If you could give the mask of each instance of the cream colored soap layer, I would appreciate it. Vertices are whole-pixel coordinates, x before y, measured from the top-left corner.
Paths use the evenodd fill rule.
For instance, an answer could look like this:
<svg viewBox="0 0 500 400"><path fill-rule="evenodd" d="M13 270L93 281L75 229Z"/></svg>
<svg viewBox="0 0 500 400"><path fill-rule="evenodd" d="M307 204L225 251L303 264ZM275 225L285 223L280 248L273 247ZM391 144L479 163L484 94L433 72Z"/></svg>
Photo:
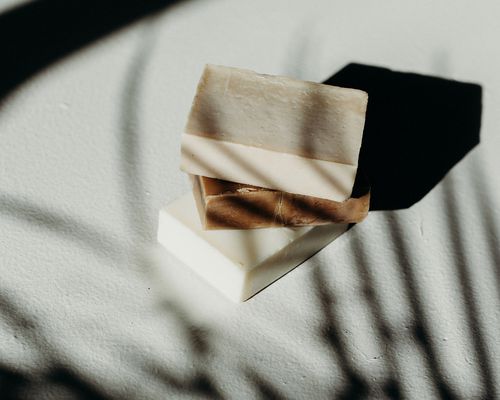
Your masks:
<svg viewBox="0 0 500 400"><path fill-rule="evenodd" d="M302 157L291 154L278 152L186 134L182 134L181 169L191 174L204 176L249 184L262 187L338 201L344 201L350 197L356 173L357 167L350 165Z"/></svg>
<svg viewBox="0 0 500 400"><path fill-rule="evenodd" d="M222 66L207 65L200 80L185 131L186 133L280 152L284 152L301 156L346 164L357 165L364 125L367 100L367 94L363 91L304 81L286 77L260 74L247 70Z"/></svg>
<svg viewBox="0 0 500 400"><path fill-rule="evenodd" d="M229 298L235 301L244 301L288 272L318 251L344 232L348 225L344 224L335 224L313 227L291 228L275 228L251 230L233 230L205 231L201 227L193 195L188 193L160 211L158 234L158 241L175 256Z"/></svg>

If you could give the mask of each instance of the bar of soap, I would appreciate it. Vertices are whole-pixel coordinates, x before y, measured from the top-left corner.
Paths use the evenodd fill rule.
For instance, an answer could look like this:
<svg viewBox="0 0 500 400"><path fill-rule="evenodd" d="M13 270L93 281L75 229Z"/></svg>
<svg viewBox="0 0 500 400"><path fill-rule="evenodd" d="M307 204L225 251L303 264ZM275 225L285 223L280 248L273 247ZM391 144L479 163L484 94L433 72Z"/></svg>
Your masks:
<svg viewBox="0 0 500 400"><path fill-rule="evenodd" d="M203 229L245 229L288 226L322 225L332 223L359 223L368 215L370 194L366 187L361 197L352 197L342 203L314 197L295 194L249 185L200 176L191 176L193 183L193 191Z"/></svg>
<svg viewBox="0 0 500 400"><path fill-rule="evenodd" d="M195 202L192 193L188 193L161 210L159 216L158 241L170 252L208 282L233 301L244 301L270 284L310 257L347 230L348 224L333 224L295 228L273 228L246 230L220 230L208 231L203 229L197 214Z"/></svg>
<svg viewBox="0 0 500 400"><path fill-rule="evenodd" d="M297 80L292 78L259 74L246 70L221 66L207 65L200 80L181 143L181 169L191 174L210 177L293 193L340 201L348 199L351 193L355 178L364 125L367 102L367 93L363 91Z"/></svg>

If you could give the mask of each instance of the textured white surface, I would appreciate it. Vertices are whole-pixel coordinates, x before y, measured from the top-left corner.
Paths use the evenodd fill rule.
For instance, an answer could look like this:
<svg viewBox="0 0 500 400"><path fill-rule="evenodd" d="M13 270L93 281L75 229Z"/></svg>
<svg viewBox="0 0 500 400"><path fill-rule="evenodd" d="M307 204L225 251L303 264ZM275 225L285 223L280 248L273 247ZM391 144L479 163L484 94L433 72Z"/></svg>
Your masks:
<svg viewBox="0 0 500 400"><path fill-rule="evenodd" d="M500 210L500 133L500 53L498 49L500 5L497 1L339 2L264 1L214 0L183 3L152 20L133 25L51 66L15 91L0 107L0 369L26 378L24 398L56 398L90 388L102 398L166 399L216 397L245 399L262 398L325 399L365 388L372 398L384 398L383 388L398 387L403 396L414 399L436 398L447 390L458 398L498 398L500 391L500 279ZM481 83L483 90L482 144L461 161L425 199L406 211L374 213L306 263L245 304L233 306L185 270L172 257L154 246L158 209L189 189L189 182L178 169L180 134L204 63L226 64L320 82L351 61Z"/></svg>

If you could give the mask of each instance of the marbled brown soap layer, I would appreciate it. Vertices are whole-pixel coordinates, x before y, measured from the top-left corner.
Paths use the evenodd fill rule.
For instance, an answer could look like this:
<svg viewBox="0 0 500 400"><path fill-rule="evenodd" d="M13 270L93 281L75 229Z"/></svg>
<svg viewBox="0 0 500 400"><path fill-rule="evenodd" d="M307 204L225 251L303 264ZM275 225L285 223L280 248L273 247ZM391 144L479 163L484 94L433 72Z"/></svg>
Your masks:
<svg viewBox="0 0 500 400"><path fill-rule="evenodd" d="M202 226L206 229L248 229L272 227L318 225L333 223L357 223L362 221L368 213L370 198L369 188L358 180L358 184L353 192L354 196L342 202L338 202L320 198L295 194L211 178L192 175L193 190L201 220Z"/></svg>

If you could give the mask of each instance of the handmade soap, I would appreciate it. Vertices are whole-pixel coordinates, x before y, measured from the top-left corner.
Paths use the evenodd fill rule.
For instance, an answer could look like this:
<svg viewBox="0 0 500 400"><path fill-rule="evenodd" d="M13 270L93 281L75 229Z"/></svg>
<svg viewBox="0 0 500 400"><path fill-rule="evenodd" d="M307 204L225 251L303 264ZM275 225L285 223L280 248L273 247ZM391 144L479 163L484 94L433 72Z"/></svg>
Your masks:
<svg viewBox="0 0 500 400"><path fill-rule="evenodd" d="M193 183L193 190L202 226L206 229L244 229L287 226L321 225L331 223L357 223L362 221L368 213L370 193L366 186L362 192L361 196L353 196L343 202L338 202L314 197L295 194L238 183L200 176L191 176Z"/></svg>
<svg viewBox="0 0 500 400"><path fill-rule="evenodd" d="M333 224L295 228L272 228L245 230L217 230L207 231L202 228L192 193L188 193L161 210L159 216L158 241L177 258L229 298L235 301L244 301L282 276L314 254L344 232L347 228L348 224Z"/></svg>
<svg viewBox="0 0 500 400"><path fill-rule="evenodd" d="M181 142L181 169L191 174L250 184L256 186L339 201L349 199L355 179L367 104L367 94L363 91L297 80L292 78L259 74L251 71L221 66L207 65L200 80Z"/></svg>

